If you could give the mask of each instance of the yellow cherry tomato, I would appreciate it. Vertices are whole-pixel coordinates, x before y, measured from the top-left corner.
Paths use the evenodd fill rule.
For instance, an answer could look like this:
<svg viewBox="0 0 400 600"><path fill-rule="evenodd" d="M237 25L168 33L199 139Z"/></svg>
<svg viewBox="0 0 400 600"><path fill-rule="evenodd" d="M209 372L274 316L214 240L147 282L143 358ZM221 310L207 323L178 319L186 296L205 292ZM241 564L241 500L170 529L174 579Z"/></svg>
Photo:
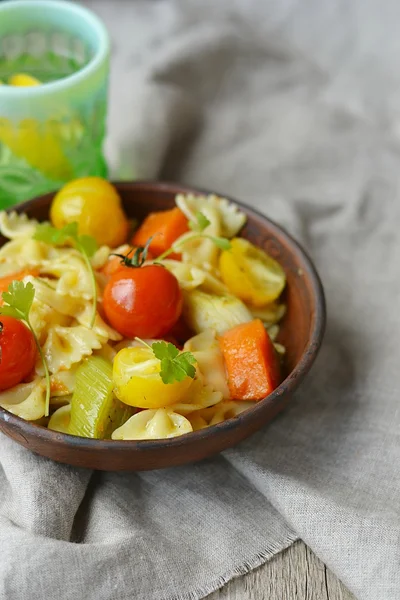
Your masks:
<svg viewBox="0 0 400 600"><path fill-rule="evenodd" d="M233 238L231 242L231 249L222 252L218 261L222 279L231 292L245 302L256 307L262 307L276 300L284 289L286 281L285 273L279 263L262 250L243 238Z"/></svg>
<svg viewBox="0 0 400 600"><path fill-rule="evenodd" d="M188 376L183 381L166 384L162 381L160 374L161 363L154 355L151 349L138 347L131 347L120 350L114 359L113 368L114 394L123 402L134 407L155 409L172 405L180 400L191 386L193 379Z"/></svg>
<svg viewBox="0 0 400 600"><path fill-rule="evenodd" d="M40 85L42 83L37 79L30 75L22 73L18 73L11 76L8 81L9 85L21 87L31 87Z"/></svg>
<svg viewBox="0 0 400 600"><path fill-rule="evenodd" d="M120 198L114 186L104 179L97 177L86 177L69 182L57 193L51 205L50 214L51 221L55 227L60 228L75 220L78 224L79 233L93 236L100 245L106 245L114 248L124 243L128 234L128 221L123 211Z"/></svg>

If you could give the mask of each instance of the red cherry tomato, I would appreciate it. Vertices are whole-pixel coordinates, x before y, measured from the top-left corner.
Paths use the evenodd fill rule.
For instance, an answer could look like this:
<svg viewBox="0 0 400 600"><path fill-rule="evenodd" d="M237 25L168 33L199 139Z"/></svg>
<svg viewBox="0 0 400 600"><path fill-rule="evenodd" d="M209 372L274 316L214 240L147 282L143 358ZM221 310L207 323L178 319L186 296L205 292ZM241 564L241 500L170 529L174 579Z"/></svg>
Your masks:
<svg viewBox="0 0 400 600"><path fill-rule="evenodd" d="M156 265L150 265L139 267L125 267L112 275L104 290L103 303L105 315L113 328L126 337L159 338L167 333L180 317L182 311L183 297L177 279L164 267Z"/></svg>
<svg viewBox="0 0 400 600"><path fill-rule="evenodd" d="M33 370L36 360L37 350L34 338L30 330L20 321L11 317L0 315L0 390L6 390L22 382Z"/></svg>

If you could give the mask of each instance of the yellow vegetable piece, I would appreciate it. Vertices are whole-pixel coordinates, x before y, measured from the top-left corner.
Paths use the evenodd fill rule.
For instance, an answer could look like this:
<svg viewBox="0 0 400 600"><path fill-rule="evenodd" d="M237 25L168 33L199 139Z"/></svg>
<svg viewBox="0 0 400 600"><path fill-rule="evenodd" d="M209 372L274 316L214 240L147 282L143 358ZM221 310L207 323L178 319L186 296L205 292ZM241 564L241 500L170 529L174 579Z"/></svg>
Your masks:
<svg viewBox="0 0 400 600"><path fill-rule="evenodd" d="M93 236L100 245L106 245L113 248L125 243L128 233L129 223L123 211L120 197L112 184L100 177L86 177L69 182L57 193L51 205L50 216L52 222L55 227L60 228L73 221L78 222L79 233Z"/></svg>
<svg viewBox="0 0 400 600"><path fill-rule="evenodd" d="M31 87L40 85L42 83L37 79L30 75L22 73L18 73L11 76L8 81L9 85L21 87Z"/></svg>
<svg viewBox="0 0 400 600"><path fill-rule="evenodd" d="M280 264L262 250L243 238L233 238L231 242L231 249L222 252L220 257L219 264L222 279L232 293L250 305L257 307L265 306L278 298L285 287L286 279L285 274Z"/></svg>
<svg viewBox="0 0 400 600"><path fill-rule="evenodd" d="M164 384L160 376L161 362L154 355L150 348L131 347L120 350L114 359L113 368L114 393L122 402L135 407L152 409L166 407L179 401L194 381L189 376L180 382L176 381L170 384Z"/></svg>

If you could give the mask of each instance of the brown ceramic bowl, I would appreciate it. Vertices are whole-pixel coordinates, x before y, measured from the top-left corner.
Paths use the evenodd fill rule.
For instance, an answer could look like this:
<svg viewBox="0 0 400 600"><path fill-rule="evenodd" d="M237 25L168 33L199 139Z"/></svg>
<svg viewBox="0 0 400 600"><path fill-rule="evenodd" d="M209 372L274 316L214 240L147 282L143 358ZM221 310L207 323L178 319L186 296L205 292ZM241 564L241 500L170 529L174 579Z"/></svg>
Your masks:
<svg viewBox="0 0 400 600"><path fill-rule="evenodd" d="M279 339L287 348L285 359L286 378L273 393L253 407L234 418L217 425L176 438L151 441L107 441L88 439L58 433L23 420L0 408L0 431L32 451L57 461L83 467L102 470L145 470L169 467L203 459L235 445L261 428L285 407L313 364L323 338L325 323L325 302L321 282L311 261L302 249L285 231L262 215L244 205L240 205L249 218L242 235L267 251L281 263L287 275L287 287L285 293L287 313L282 323ZM175 195L180 192L201 192L178 184L155 182L116 183L126 212L131 217L143 218L150 211L166 209L173 205ZM31 217L41 220L46 220L53 195L50 194L18 206L18 212L25 212ZM6 241L0 237L0 246Z"/></svg>

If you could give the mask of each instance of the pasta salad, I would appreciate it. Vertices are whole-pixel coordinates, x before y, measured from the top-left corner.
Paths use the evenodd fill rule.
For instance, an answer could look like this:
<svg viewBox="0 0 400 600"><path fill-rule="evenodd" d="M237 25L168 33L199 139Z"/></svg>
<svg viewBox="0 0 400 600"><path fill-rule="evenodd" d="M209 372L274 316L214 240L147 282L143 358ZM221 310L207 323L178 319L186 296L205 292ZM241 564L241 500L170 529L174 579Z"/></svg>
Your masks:
<svg viewBox="0 0 400 600"><path fill-rule="evenodd" d="M275 341L286 306L279 300L286 284L284 270L272 257L239 235L247 218L237 206L216 195L177 194L173 209L150 213L139 225L128 221L116 189L107 181L97 178L86 178L69 183L56 194L51 206L49 222L40 223L16 212L0 212L0 233L9 240L0 248L0 406L15 415L62 433L97 439L136 440L169 438L185 434L229 420L267 396L280 382L283 347Z"/></svg>

